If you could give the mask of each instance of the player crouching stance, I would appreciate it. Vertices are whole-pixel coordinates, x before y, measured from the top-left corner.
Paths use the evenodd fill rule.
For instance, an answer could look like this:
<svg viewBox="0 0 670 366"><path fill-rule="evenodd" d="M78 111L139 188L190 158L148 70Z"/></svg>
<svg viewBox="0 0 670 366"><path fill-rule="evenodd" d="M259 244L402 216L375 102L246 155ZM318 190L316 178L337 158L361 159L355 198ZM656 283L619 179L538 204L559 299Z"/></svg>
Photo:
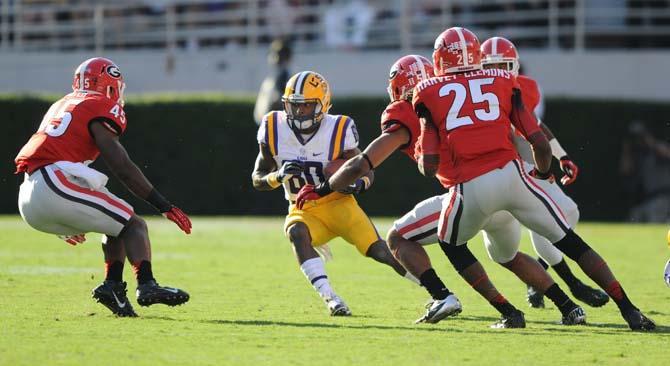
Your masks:
<svg viewBox="0 0 670 366"><path fill-rule="evenodd" d="M415 149L421 130L419 119L413 109L411 102L414 87L424 80L434 76L433 66L428 59L418 55L408 55L397 60L391 67L388 90L391 101L381 116L381 135L368 145L363 153L348 161L328 180L316 187L304 186L298 196L298 202L309 196L318 196L333 190L342 189L387 159L394 151L399 150L415 161ZM439 195L420 202L412 210L396 221L388 233L387 242L396 259L420 280L433 299L425 315L416 322L436 323L461 311L461 305L437 275L423 246L438 243L437 230L442 203L446 195ZM524 314L509 302L495 287L479 262L465 245L458 246L440 245L443 250L461 276L501 314L501 319L491 326L495 328L525 328ZM520 224L507 212L497 212L483 228L485 237L492 243L508 246L517 246L520 239ZM513 266L508 266L509 257L500 257L494 246L486 245L490 257L517 275L521 280L533 282L539 273L545 272L536 264L531 270L518 263L533 263L533 258L519 252ZM571 302L566 302L560 290L556 289L552 294L552 299L558 301L563 313L562 324L568 325L581 324L586 320L583 309ZM451 186L458 178L458 169L445 157L436 176L445 186Z"/></svg>
<svg viewBox="0 0 670 366"><path fill-rule="evenodd" d="M266 114L258 131L259 152L252 177L254 188L265 191L283 186L286 198L290 203L289 212L285 220L284 231L291 242L302 271L324 301L333 316L351 315L351 311L342 299L333 291L325 271L324 263L315 249L323 246L334 237L341 237L356 247L360 253L393 268L398 274L418 283L393 257L368 217L358 205L352 194L367 189L372 181L372 174L360 179L352 186L341 192L335 192L304 206L297 206L295 202L297 193L305 183L316 184L325 181L324 170L330 162L339 158L348 159L358 154L358 136L353 119L348 117L329 114L331 94L327 81L317 72L304 71L294 75L287 83L283 97L285 111L274 111Z"/></svg>
<svg viewBox="0 0 670 366"><path fill-rule="evenodd" d="M445 152L458 164L459 174L457 184L451 187L444 201L438 227L438 236L442 245L461 246L471 239L494 214L500 211L508 211L525 226L546 238L567 256L576 261L585 273L613 299L630 328L634 330L653 330L656 326L630 300L604 260L571 229L560 209L546 192L537 184L536 179L551 179L552 150L546 137L539 128L533 115L525 109L516 77L507 71L498 69L482 70L480 44L476 36L467 29L456 27L445 31L436 39L433 56L436 77L422 82L415 89L413 100L414 108L421 120L421 134L419 141L422 153L419 160L422 173L428 176L435 176ZM510 139L511 123L531 145L535 168L530 175L526 172ZM549 291L557 285L546 275L532 286L549 296ZM515 253L518 248L495 245L498 251L509 254L511 263L516 261Z"/></svg>
<svg viewBox="0 0 670 366"><path fill-rule="evenodd" d="M530 111L535 111L541 97L537 82L526 75L519 75L520 66L518 53L513 43L503 37L494 37L487 40L481 45L482 57L482 68L487 69L494 68L506 70L515 75L520 87L524 106ZM609 301L609 297L601 290L592 288L585 284L575 276L564 259L562 254L549 240L530 230L531 241L535 250L539 256L538 260L546 270L550 265L565 282L573 295L578 299L592 306L597 307L603 306ZM574 228L577 224L579 217L579 210L576 203L564 193L554 180L538 180L537 184L541 186L556 203L565 216L570 227ZM540 128L549 141L554 157L559 160L561 168L565 174L561 179L562 185L569 185L576 179L579 170L569 157L547 125L538 118ZM519 131L515 131L513 140L516 148L523 160L524 169L529 173L534 168L532 155L530 146ZM537 308L544 307L543 293L528 285L528 300L531 306Z"/></svg>
<svg viewBox="0 0 670 366"><path fill-rule="evenodd" d="M154 188L140 170L131 160L119 140L127 125L123 104L124 81L119 69L112 61L102 58L93 58L85 61L76 69L73 82L73 92L54 103L45 115L37 131L19 153L15 160L18 173L25 173L25 179L20 188L18 204L23 219L32 227L40 231L57 235L72 245L84 242L86 232L104 233L102 246L106 268L106 280L92 292L92 296L118 316L137 316L126 296L126 283L121 279L126 256L132 265L138 281L137 300L140 305L147 306L158 303L174 306L187 302L190 296L180 289L158 286L152 274L151 251L146 222L134 213L130 205L106 190L107 177L86 165L101 155L112 171L132 193L150 203L188 234L191 230L191 222L183 212L168 201Z"/></svg>

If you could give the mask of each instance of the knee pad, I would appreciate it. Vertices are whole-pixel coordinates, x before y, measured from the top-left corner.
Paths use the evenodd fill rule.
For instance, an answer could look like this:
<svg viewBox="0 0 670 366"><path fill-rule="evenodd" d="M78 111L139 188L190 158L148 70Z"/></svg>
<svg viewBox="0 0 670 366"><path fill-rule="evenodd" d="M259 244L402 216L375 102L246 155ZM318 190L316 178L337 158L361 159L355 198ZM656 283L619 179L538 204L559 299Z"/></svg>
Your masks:
<svg viewBox="0 0 670 366"><path fill-rule="evenodd" d="M467 243L460 245L451 245L440 240L439 244L445 254L453 266L459 273L463 270L478 261L472 253L467 246Z"/></svg>
<svg viewBox="0 0 670 366"><path fill-rule="evenodd" d="M570 230L564 238L554 244L554 246L564 253L568 257L575 261L577 261L583 254L591 249L574 231Z"/></svg>

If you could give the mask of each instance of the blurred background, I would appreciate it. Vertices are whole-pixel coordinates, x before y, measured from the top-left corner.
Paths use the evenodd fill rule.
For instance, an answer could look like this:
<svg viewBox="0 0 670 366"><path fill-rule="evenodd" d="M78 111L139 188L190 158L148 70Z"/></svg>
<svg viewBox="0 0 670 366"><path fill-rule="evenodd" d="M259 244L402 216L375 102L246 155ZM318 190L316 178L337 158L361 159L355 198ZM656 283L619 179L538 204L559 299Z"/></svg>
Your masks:
<svg viewBox="0 0 670 366"><path fill-rule="evenodd" d="M435 36L450 26L465 26L477 34L481 41L493 36L506 36L518 46L524 73L538 80L544 98L542 108L537 111L581 169L578 180L565 189L580 206L582 219L606 221L669 222L670 216L670 1L652 0L386 0L231 0L227 1L183 0L89 1L79 0L0 0L0 109L3 131L0 137L2 160L0 211L17 214L16 199L21 177L12 175L14 156L36 128L49 105L69 91L74 69L84 58L105 56L118 63L127 84L128 129L122 140L133 158L166 196L193 214L268 215L284 214L287 206L280 192L254 192L249 180L257 150L255 139L258 117L274 107L288 76L305 68L322 73L331 84L334 99L332 113L350 115L358 123L362 148L379 134L379 117L387 103L386 88L390 65L404 54L417 53L430 57ZM373 215L397 216L412 208L415 203L442 190L437 184L420 176L408 158L397 155L378 169L375 189L359 197L363 207ZM152 212L145 204L133 198L116 183L109 188L134 204L139 212ZM100 161L95 167L106 170Z"/></svg>

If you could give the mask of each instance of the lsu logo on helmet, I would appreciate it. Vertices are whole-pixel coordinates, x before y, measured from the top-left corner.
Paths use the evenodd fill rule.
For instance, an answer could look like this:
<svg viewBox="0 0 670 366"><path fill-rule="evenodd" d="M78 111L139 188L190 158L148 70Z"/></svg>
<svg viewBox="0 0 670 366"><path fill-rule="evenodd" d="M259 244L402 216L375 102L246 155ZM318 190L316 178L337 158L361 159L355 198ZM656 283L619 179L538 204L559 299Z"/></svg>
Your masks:
<svg viewBox="0 0 670 366"><path fill-rule="evenodd" d="M302 71L292 76L287 83L285 89L282 99L289 124L293 129L303 133L313 132L331 107L331 94L329 84L323 76L313 71Z"/></svg>

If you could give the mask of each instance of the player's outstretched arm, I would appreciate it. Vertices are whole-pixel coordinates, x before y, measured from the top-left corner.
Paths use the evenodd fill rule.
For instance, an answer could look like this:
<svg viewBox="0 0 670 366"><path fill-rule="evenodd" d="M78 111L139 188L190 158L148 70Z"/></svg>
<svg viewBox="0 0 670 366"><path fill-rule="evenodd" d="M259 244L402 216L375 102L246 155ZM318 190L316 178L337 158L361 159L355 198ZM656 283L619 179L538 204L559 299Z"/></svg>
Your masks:
<svg viewBox="0 0 670 366"><path fill-rule="evenodd" d="M561 145L553 133L545 123L540 122L540 127L543 132L549 141L553 156L559 161L561 169L565 175L561 179L561 183L564 185L568 185L574 182L578 176L579 170L578 166L571 159Z"/></svg>
<svg viewBox="0 0 670 366"><path fill-rule="evenodd" d="M329 178L329 184L332 189L336 191L341 190L354 183L360 178L364 177L382 163L396 150L410 140L410 135L406 128L401 128L391 132L384 132L368 145L363 153L357 154L347 161L333 176Z"/></svg>
<svg viewBox="0 0 670 366"><path fill-rule="evenodd" d="M152 185L137 166L130 158L127 152L118 139L118 135L111 131L105 124L105 120L95 120L90 123L89 129L103 158L116 177L135 195L151 204L168 219L176 223L182 230L188 234L191 232L192 225L188 216L162 196Z"/></svg>
<svg viewBox="0 0 670 366"><path fill-rule="evenodd" d="M340 186L343 188L334 188L330 185L332 177L328 179L327 184L325 182L319 186L327 185L332 191L337 191L350 194L355 193L361 193L369 189L374 180L374 168L367 166L360 170L359 163L356 168L357 172L350 172L348 179L352 182L346 185L338 182L338 187ZM341 158L346 159L348 163L357 157L361 158L365 161L361 163L369 166L368 160L358 148L343 151ZM333 176L342 171L342 167L341 167Z"/></svg>

